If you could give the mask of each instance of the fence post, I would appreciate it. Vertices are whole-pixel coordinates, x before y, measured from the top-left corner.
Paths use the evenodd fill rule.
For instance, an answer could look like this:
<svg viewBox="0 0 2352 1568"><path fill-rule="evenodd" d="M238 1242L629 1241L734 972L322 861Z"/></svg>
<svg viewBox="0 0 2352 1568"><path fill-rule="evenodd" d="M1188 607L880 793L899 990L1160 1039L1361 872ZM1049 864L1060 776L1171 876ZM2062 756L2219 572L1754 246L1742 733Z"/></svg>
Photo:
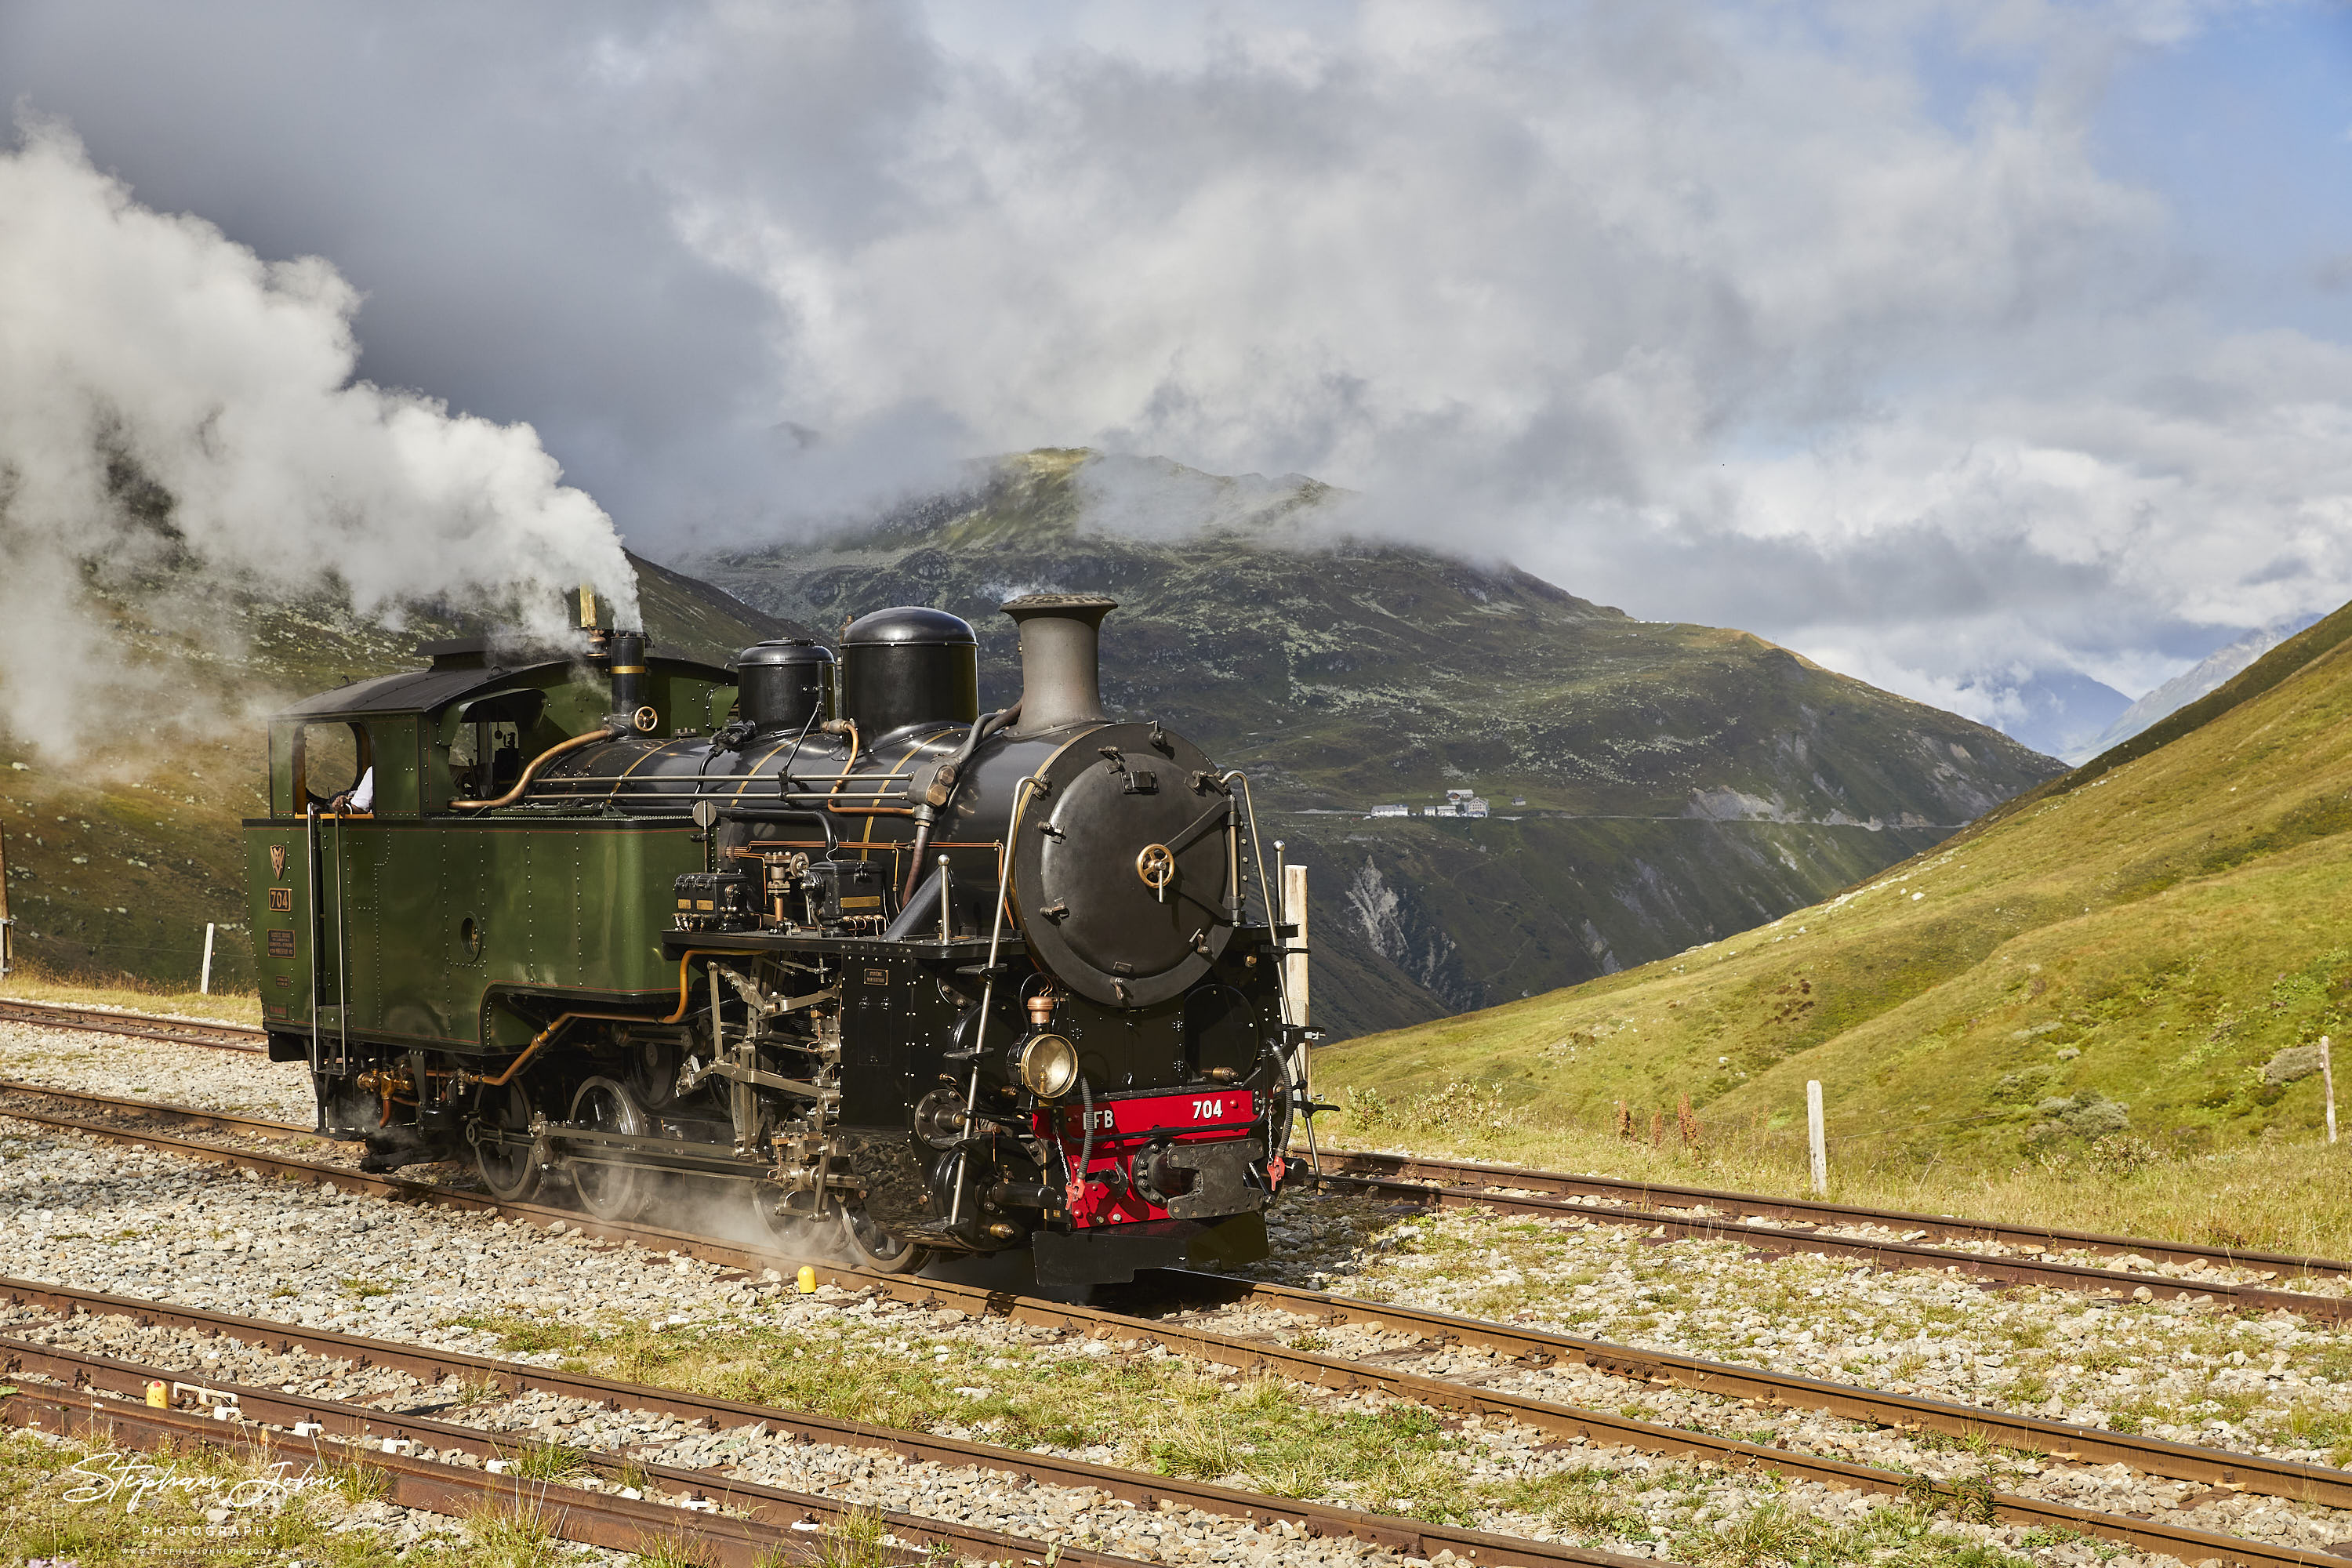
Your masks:
<svg viewBox="0 0 2352 1568"><path fill-rule="evenodd" d="M2334 1145L2337 1141L2336 1100L2333 1087L2331 1042L2328 1037L2323 1036L2319 1043L2326 1100L2326 1125L2327 1144Z"/></svg>
<svg viewBox="0 0 2352 1568"><path fill-rule="evenodd" d="M7 975L11 967L11 938L14 921L10 917L6 876L5 829L0 826L0 976Z"/></svg>
<svg viewBox="0 0 2352 1568"><path fill-rule="evenodd" d="M214 952L215 926L215 922L207 922L205 931L200 980L200 994L208 994L210 973L212 966Z"/></svg>
<svg viewBox="0 0 2352 1568"><path fill-rule="evenodd" d="M1297 950L1283 957L1284 994L1290 1016L1285 1021L1303 1029L1309 1026L1309 988L1307 867L1285 864L1282 868L1282 921L1297 927L1295 935L1282 945ZM1297 1048L1293 1078L1302 1092L1310 1093L1311 1054L1303 1039Z"/></svg>
<svg viewBox="0 0 2352 1568"><path fill-rule="evenodd" d="M1819 1080L1809 1080L1806 1087L1811 1187L1816 1195L1825 1195L1827 1192L1827 1165L1822 1088Z"/></svg>

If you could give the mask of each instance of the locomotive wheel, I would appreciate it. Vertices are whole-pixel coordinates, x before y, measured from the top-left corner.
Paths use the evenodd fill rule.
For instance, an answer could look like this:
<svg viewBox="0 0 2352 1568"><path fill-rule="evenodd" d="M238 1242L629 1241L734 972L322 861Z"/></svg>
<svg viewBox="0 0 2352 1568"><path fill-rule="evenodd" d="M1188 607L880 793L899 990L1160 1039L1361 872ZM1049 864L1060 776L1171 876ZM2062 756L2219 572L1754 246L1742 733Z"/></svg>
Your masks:
<svg viewBox="0 0 2352 1568"><path fill-rule="evenodd" d="M534 1195L541 1183L541 1171L530 1149L483 1142L476 1147L478 1167L483 1183L494 1196L504 1202L523 1202ZM520 1084L510 1084L500 1089L488 1090L478 1119L489 1129L525 1137L534 1112L529 1096Z"/></svg>
<svg viewBox="0 0 2352 1568"><path fill-rule="evenodd" d="M819 1256L827 1249L831 1237L826 1216L785 1212L780 1205L776 1190L763 1184L754 1187L752 1204L764 1230L774 1247L790 1258L805 1258Z"/></svg>
<svg viewBox="0 0 2352 1568"><path fill-rule="evenodd" d="M583 1206L598 1218L616 1222L633 1220L643 1212L651 1194L650 1173L638 1166L575 1157L569 1169ZM574 1098L570 1119L573 1124L596 1131L632 1136L645 1136L647 1124L644 1109L624 1086L610 1079L599 1077L586 1079Z"/></svg>
<svg viewBox="0 0 2352 1568"><path fill-rule="evenodd" d="M927 1250L879 1228L866 1216L862 1205L845 1205L840 1211L842 1235L855 1265L873 1272L887 1274L910 1273L919 1268L928 1258Z"/></svg>

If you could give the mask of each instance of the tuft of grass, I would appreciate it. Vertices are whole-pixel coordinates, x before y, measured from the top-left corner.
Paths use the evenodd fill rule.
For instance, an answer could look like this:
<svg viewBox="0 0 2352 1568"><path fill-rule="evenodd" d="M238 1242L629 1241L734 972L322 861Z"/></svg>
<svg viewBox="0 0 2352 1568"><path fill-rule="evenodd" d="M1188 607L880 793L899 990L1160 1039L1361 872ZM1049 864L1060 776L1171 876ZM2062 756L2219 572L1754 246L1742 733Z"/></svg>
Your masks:
<svg viewBox="0 0 2352 1568"><path fill-rule="evenodd" d="M466 1516L467 1561L482 1568L556 1568L566 1553L549 1505L543 1498L526 1494L519 1488L514 1496L486 1502Z"/></svg>
<svg viewBox="0 0 2352 1568"><path fill-rule="evenodd" d="M317 1456L315 1465L318 1471L329 1478L335 1490L349 1503L358 1504L387 1496L390 1490L389 1476L381 1468L366 1464L351 1452L313 1449Z"/></svg>
<svg viewBox="0 0 2352 1568"><path fill-rule="evenodd" d="M898 1561L896 1552L887 1543L885 1518L878 1508L854 1508L821 1536L815 1563L819 1568L890 1568Z"/></svg>
<svg viewBox="0 0 2352 1568"><path fill-rule="evenodd" d="M716 1568L718 1559L713 1547L697 1539L682 1525L651 1541L640 1542L635 1557L643 1568Z"/></svg>
<svg viewBox="0 0 2352 1568"><path fill-rule="evenodd" d="M516 1456L513 1473L523 1479L545 1481L563 1479L583 1473L588 1467L588 1454L583 1450L551 1441L530 1443Z"/></svg>
<svg viewBox="0 0 2352 1568"><path fill-rule="evenodd" d="M1603 1468L1586 1468L1517 1479L1482 1488L1481 1499L1490 1505L1539 1517L1555 1529L1591 1544L1611 1540L1647 1539L1650 1535L1639 1510L1609 1495L1609 1486L1618 1473Z"/></svg>

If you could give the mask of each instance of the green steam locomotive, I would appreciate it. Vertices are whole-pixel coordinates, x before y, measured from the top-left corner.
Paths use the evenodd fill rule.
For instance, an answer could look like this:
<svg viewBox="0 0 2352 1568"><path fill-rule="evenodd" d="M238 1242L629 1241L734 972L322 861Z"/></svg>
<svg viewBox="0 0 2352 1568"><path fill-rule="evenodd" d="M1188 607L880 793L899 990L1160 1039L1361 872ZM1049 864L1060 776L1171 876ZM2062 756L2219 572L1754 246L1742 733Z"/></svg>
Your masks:
<svg viewBox="0 0 2352 1568"><path fill-rule="evenodd" d="M787 1249L835 1248L868 1268L908 1270L930 1256L1031 1248L1043 1282L1104 1282L1170 1262L1255 1259L1305 1092L1304 944L1261 855L1245 780L1160 722L1105 715L1097 663L1105 597L1033 595L1003 606L1019 626L1024 694L1005 710L979 712L977 639L967 622L928 607L887 608L849 624L836 650L797 638L754 645L727 668L652 655L642 633L586 628L572 648L533 649L482 638L425 645L429 666L310 697L271 721L268 817L245 824L257 961L272 1058L308 1066L322 1132L363 1142L371 1168L467 1159L492 1194L520 1201L555 1182L600 1218L633 1219L668 1196L739 1193Z"/></svg>

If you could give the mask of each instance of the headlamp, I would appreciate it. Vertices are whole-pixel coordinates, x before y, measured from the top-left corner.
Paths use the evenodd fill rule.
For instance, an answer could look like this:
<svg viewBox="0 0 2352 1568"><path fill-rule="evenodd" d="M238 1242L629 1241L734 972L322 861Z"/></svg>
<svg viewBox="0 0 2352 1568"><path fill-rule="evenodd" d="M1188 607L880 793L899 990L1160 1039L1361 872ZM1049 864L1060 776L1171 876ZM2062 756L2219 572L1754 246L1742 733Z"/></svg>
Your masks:
<svg viewBox="0 0 2352 1568"><path fill-rule="evenodd" d="M1013 1054L1014 1073L1031 1094L1045 1100L1055 1100L1068 1092L1078 1078L1078 1058L1076 1049L1068 1039L1058 1034L1040 1033L1019 1044Z"/></svg>

